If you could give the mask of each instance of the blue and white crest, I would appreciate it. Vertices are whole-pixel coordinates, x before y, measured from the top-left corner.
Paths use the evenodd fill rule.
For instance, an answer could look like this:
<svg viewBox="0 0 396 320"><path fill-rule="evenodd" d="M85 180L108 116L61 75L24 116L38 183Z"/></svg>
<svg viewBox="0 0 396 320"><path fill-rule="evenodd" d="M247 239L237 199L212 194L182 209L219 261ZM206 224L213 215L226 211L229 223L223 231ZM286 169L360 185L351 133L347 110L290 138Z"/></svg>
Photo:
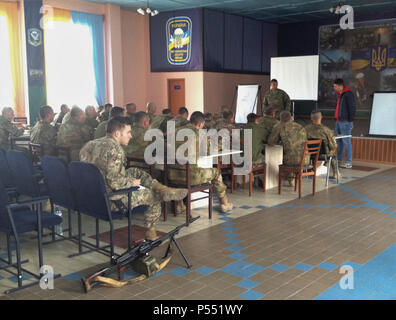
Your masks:
<svg viewBox="0 0 396 320"><path fill-rule="evenodd" d="M32 29L28 29L28 41L30 45L37 47L41 45L42 43L42 32L40 29L34 28L30 28Z"/></svg>
<svg viewBox="0 0 396 320"><path fill-rule="evenodd" d="M175 17L167 20L167 41L168 63L175 65L182 65L186 64L190 61L191 55L191 48L192 40L191 42L192 32L192 23L190 17Z"/></svg>

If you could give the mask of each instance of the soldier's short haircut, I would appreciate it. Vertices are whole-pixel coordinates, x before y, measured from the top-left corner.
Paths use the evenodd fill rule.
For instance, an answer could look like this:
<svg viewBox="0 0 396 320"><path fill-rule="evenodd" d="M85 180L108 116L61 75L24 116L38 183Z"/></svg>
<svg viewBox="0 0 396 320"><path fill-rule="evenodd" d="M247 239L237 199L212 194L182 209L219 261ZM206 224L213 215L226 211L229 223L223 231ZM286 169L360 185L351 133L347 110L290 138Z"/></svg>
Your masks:
<svg viewBox="0 0 396 320"><path fill-rule="evenodd" d="M272 79L270 82L272 83L273 82L277 83L278 82L277 79Z"/></svg>
<svg viewBox="0 0 396 320"><path fill-rule="evenodd" d="M208 112L209 113L205 113L204 116L205 120L212 120L212 114Z"/></svg>
<svg viewBox="0 0 396 320"><path fill-rule="evenodd" d="M40 119L42 120L46 118L48 114L49 114L54 111L53 110L52 107L46 105L41 107L40 106L39 113Z"/></svg>
<svg viewBox="0 0 396 320"><path fill-rule="evenodd" d="M339 85L345 86L344 85L344 80L340 78L338 78L334 80L334 84Z"/></svg>
<svg viewBox="0 0 396 320"><path fill-rule="evenodd" d="M135 103L129 103L127 104L126 105L126 109L134 107L135 109L137 107Z"/></svg>
<svg viewBox="0 0 396 320"><path fill-rule="evenodd" d="M224 112L226 111L229 111L229 109L227 105L222 105L220 109L222 114Z"/></svg>
<svg viewBox="0 0 396 320"><path fill-rule="evenodd" d="M188 109L185 107L181 107L180 109L179 107L178 114L180 115L189 114Z"/></svg>
<svg viewBox="0 0 396 320"><path fill-rule="evenodd" d="M105 106L105 110L109 109L113 107L113 105L109 103L105 104L104 108Z"/></svg>
<svg viewBox="0 0 396 320"><path fill-rule="evenodd" d="M248 123L254 123L258 117L255 113L250 113L249 115L248 113L247 119Z"/></svg>
<svg viewBox="0 0 396 320"><path fill-rule="evenodd" d="M226 120L230 120L233 116L233 112L231 111L227 111L223 112L223 118Z"/></svg>
<svg viewBox="0 0 396 320"><path fill-rule="evenodd" d="M121 116L123 115L125 109L120 107L113 107L110 112L110 116L111 118Z"/></svg>
<svg viewBox="0 0 396 320"><path fill-rule="evenodd" d="M280 121L284 123L288 122L290 121L292 117L290 112L288 111L282 111L280 114Z"/></svg>
<svg viewBox="0 0 396 320"><path fill-rule="evenodd" d="M65 104L62 104L61 107L61 111L65 111L63 110L69 107Z"/></svg>
<svg viewBox="0 0 396 320"><path fill-rule="evenodd" d="M122 117L118 116L113 118L112 118L108 121L107 126L107 134L111 134L117 131L121 130L126 126L131 126L131 121L129 117Z"/></svg>
<svg viewBox="0 0 396 320"><path fill-rule="evenodd" d="M314 120L319 120L322 116L322 114L320 110L313 110L311 113L311 118Z"/></svg>
<svg viewBox="0 0 396 320"><path fill-rule="evenodd" d="M86 105L85 111L86 113L93 108L94 109L96 108L93 106L88 105L87 107Z"/></svg>
<svg viewBox="0 0 396 320"><path fill-rule="evenodd" d="M271 106L270 106L264 111L265 115L270 115L268 116L275 114L276 112L276 108Z"/></svg>
<svg viewBox="0 0 396 320"><path fill-rule="evenodd" d="M191 114L190 121L192 125L198 125L203 122L205 122L205 118L202 112L198 111L196 111Z"/></svg>
<svg viewBox="0 0 396 320"><path fill-rule="evenodd" d="M145 112L143 111L141 111L136 113L135 118L136 123L142 123L146 118L149 119L150 119L149 115Z"/></svg>
<svg viewBox="0 0 396 320"><path fill-rule="evenodd" d="M4 116L8 113L12 112L13 110L13 108L9 107L4 107L2 110L2 115Z"/></svg>
<svg viewBox="0 0 396 320"><path fill-rule="evenodd" d="M77 106L73 106L70 112L70 114L71 118L75 119L76 118L82 113L84 113L82 109Z"/></svg>
<svg viewBox="0 0 396 320"><path fill-rule="evenodd" d="M149 102L148 104L147 102L147 106L146 109L147 107L147 112L152 112L150 111L154 112L156 111L156 107L155 103L151 102Z"/></svg>
<svg viewBox="0 0 396 320"><path fill-rule="evenodd" d="M166 115L171 114L171 110L167 108L165 109L163 109L162 114Z"/></svg>

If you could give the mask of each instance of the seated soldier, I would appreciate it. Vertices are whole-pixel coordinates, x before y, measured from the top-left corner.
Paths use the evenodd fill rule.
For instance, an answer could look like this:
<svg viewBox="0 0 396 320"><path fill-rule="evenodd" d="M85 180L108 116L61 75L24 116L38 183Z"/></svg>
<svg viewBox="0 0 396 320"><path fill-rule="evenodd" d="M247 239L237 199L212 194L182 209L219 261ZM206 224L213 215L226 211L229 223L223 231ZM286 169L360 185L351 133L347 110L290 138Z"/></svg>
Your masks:
<svg viewBox="0 0 396 320"><path fill-rule="evenodd" d="M22 136L24 132L24 128L19 128L11 122L14 120L15 115L14 114L14 110L10 107L6 107L2 109L2 114L0 117L0 147L7 151L10 147L10 137L17 137Z"/></svg>
<svg viewBox="0 0 396 320"><path fill-rule="evenodd" d="M110 112L113 107L113 105L109 103L104 106L104 112L103 110L101 114L99 114L98 118L99 122L101 122L109 120L110 116Z"/></svg>
<svg viewBox="0 0 396 320"><path fill-rule="evenodd" d="M150 127L150 119L148 114L142 111L136 114L135 119L136 121L131 131L132 137L129 141L128 145L123 146L124 151L127 158L131 158L144 159L144 154L146 147L152 143L152 141L144 141L144 137L146 132ZM132 162L128 165L135 167L139 167L143 169L148 169L148 166L141 162Z"/></svg>
<svg viewBox="0 0 396 320"><path fill-rule="evenodd" d="M125 108L126 110L126 116L128 116L131 120L132 126L135 121L135 116L137 111L137 107L135 103L128 103Z"/></svg>
<svg viewBox="0 0 396 320"><path fill-rule="evenodd" d="M156 104L153 102L148 102L146 106L146 113L149 115L150 119L150 125L153 124L153 128L158 128L159 124L154 120L157 118L157 115L155 114L157 109Z"/></svg>
<svg viewBox="0 0 396 320"><path fill-rule="evenodd" d="M336 179L338 174L336 162L337 148L337 143L335 139L335 135L333 130L322 124L322 120L323 118L322 114L319 110L315 110L311 112L311 118L312 124L306 126L305 129L306 130L308 139L320 139L325 141L326 149L326 153L327 157L333 157L331 164L332 168L332 174L333 172L332 178Z"/></svg>
<svg viewBox="0 0 396 320"><path fill-rule="evenodd" d="M109 120L107 120L100 123L95 131L94 135L94 139L98 139L106 136L107 124ZM123 108L119 107L115 107L111 109L110 114L110 118L112 118L120 116L125 117L126 115L126 110Z"/></svg>
<svg viewBox="0 0 396 320"><path fill-rule="evenodd" d="M85 124L89 130L91 139L93 139L95 130L98 127L99 123L96 119L97 118L97 114L96 110L94 106L87 106L85 109L86 117Z"/></svg>
<svg viewBox="0 0 396 320"><path fill-rule="evenodd" d="M106 185L107 191L111 192L136 186L142 186L146 188L132 192L131 202L133 207L144 205L149 207L144 216L144 223L148 230L146 234L146 239L151 240L157 239L156 226L161 214L161 201L181 200L187 196L187 189L179 189L169 188L161 184L147 173L137 168L133 168L125 169L126 161L125 154L121 146L126 146L131 138L131 130L130 119L126 117L115 117L108 122L107 131L107 136L103 138L91 141L84 146L80 153L80 161L87 162L96 165L102 174ZM128 194L123 194L111 197L111 210L125 212L128 205Z"/></svg>
<svg viewBox="0 0 396 320"><path fill-rule="evenodd" d="M219 120L218 121L216 124L216 129L219 130L226 128L227 129L230 131L231 134L233 128L234 130L236 127L234 123L234 115L232 111L225 111L223 114L223 118Z"/></svg>
<svg viewBox="0 0 396 320"><path fill-rule="evenodd" d="M230 110L227 105L222 105L220 109L220 113L218 113L214 114L213 119L215 123L216 125L218 121L222 121L223 117L223 113L226 112L230 111Z"/></svg>
<svg viewBox="0 0 396 320"><path fill-rule="evenodd" d="M90 139L89 130L88 132L87 128L84 123L85 123L86 116L84 111L75 105L70 112L70 118L67 122L62 124L59 130L56 143L57 147L67 148L69 151L70 161L79 161L79 153L81 149ZM61 157L66 163L68 159L62 155Z"/></svg>
<svg viewBox="0 0 396 320"><path fill-rule="evenodd" d="M53 125L58 129L62 123L63 119L66 114L70 112L70 111L69 107L65 104L62 104L60 113L57 114L54 119L52 125Z"/></svg>
<svg viewBox="0 0 396 320"><path fill-rule="evenodd" d="M189 113L187 108L183 107L180 107L178 111L178 115L171 120L175 122L175 129L177 130L178 128L186 126L189 122L187 119L188 119Z"/></svg>
<svg viewBox="0 0 396 320"><path fill-rule="evenodd" d="M280 123L275 126L272 131L268 139L268 145L276 145L280 141L283 146L283 164L289 166L297 166L300 164L305 144L307 140L307 134L304 128L299 124L295 122L289 111L282 111L280 114ZM289 186L294 186L294 174L290 174L284 177L289 182ZM308 165L310 161L310 157L308 153L304 160L304 165Z"/></svg>
<svg viewBox="0 0 396 320"><path fill-rule="evenodd" d="M172 113L170 109L168 108L164 108L162 112L162 117L163 119L159 127L160 130L164 133L168 132L167 131L167 125L168 121L172 120Z"/></svg>
<svg viewBox="0 0 396 320"><path fill-rule="evenodd" d="M204 114L205 120L205 124L204 129L210 130L211 129L215 129L216 122L214 121L213 116L211 113L206 113Z"/></svg>
<svg viewBox="0 0 396 320"><path fill-rule="evenodd" d="M197 164L199 156L199 130L203 129L205 119L202 112L197 111L192 114L190 118L190 123L185 126L178 129L178 131L184 129L189 129L194 136L195 134L195 145L189 147L189 151L193 154L188 155L195 163L190 163L191 171L191 185L199 185L207 183L212 183L215 195L220 199L221 207L221 211L224 212L231 211L233 207L232 203L229 202L226 193L227 186L223 182L220 172L217 168L199 168ZM169 165L169 180L173 183L184 185L186 184L186 175L185 171L172 169L172 167L185 168L185 166L176 164L177 165ZM177 213L185 212L185 207L183 202L176 202L176 209ZM177 142L176 149L182 144L186 142Z"/></svg>
<svg viewBox="0 0 396 320"><path fill-rule="evenodd" d="M267 143L268 136L270 135L275 125L279 124L279 120L276 119L276 108L270 106L264 111L264 115L263 117L259 119L259 125L263 127L267 130L268 134L268 135L265 140L265 143Z"/></svg>
<svg viewBox="0 0 396 320"><path fill-rule="evenodd" d="M252 159L252 164L254 165L261 164L265 163L264 150L264 142L267 138L268 134L267 130L258 124L259 119L257 115L251 112L247 117L248 122L245 129L252 129L252 141L251 145Z"/></svg>
<svg viewBox="0 0 396 320"><path fill-rule="evenodd" d="M57 129L51 124L54 120L55 115L53 109L49 106L42 106L39 111L40 118L41 120L31 129L30 136L30 141L37 144L40 144L41 148L41 154L44 155L57 156L56 143Z"/></svg>

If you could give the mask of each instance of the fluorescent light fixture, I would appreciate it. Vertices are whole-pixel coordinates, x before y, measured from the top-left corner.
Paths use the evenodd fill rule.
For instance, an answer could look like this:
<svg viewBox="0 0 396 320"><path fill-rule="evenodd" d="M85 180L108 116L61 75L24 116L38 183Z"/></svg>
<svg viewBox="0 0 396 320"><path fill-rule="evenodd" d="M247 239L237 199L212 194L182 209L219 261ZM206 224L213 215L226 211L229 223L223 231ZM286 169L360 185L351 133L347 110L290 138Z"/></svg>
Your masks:
<svg viewBox="0 0 396 320"><path fill-rule="evenodd" d="M151 16L155 16L155 15L159 14L159 11L157 10L155 10L151 12Z"/></svg>
<svg viewBox="0 0 396 320"><path fill-rule="evenodd" d="M138 11L137 12L142 15L145 15L145 10L141 8L140 8L136 10Z"/></svg>
<svg viewBox="0 0 396 320"><path fill-rule="evenodd" d="M149 14L152 12L150 8L146 8L146 13Z"/></svg>

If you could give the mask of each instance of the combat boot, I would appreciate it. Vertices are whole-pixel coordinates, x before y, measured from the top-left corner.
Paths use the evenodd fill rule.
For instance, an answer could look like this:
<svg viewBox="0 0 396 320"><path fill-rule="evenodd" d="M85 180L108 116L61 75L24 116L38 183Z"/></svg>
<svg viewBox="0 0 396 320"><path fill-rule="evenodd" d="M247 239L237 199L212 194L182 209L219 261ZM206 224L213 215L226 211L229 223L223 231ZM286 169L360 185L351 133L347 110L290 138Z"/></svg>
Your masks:
<svg viewBox="0 0 396 320"><path fill-rule="evenodd" d="M221 207L221 212L227 212L232 210L233 208L233 204L229 202L227 196L222 197L224 198L220 198L220 204L221 202L220 209Z"/></svg>
<svg viewBox="0 0 396 320"><path fill-rule="evenodd" d="M156 228L154 227L150 228L149 228L146 233L146 240L150 240L153 241L159 238L156 232Z"/></svg>
<svg viewBox="0 0 396 320"><path fill-rule="evenodd" d="M157 193L160 197L162 201L163 201L167 202L173 200L179 201L177 200L182 200L187 196L188 190L183 188L170 188L161 184L162 183L158 183L153 186L152 190Z"/></svg>
<svg viewBox="0 0 396 320"><path fill-rule="evenodd" d="M177 215L180 214L186 214L186 207L183 201L181 200L179 201L175 201L175 211Z"/></svg>

